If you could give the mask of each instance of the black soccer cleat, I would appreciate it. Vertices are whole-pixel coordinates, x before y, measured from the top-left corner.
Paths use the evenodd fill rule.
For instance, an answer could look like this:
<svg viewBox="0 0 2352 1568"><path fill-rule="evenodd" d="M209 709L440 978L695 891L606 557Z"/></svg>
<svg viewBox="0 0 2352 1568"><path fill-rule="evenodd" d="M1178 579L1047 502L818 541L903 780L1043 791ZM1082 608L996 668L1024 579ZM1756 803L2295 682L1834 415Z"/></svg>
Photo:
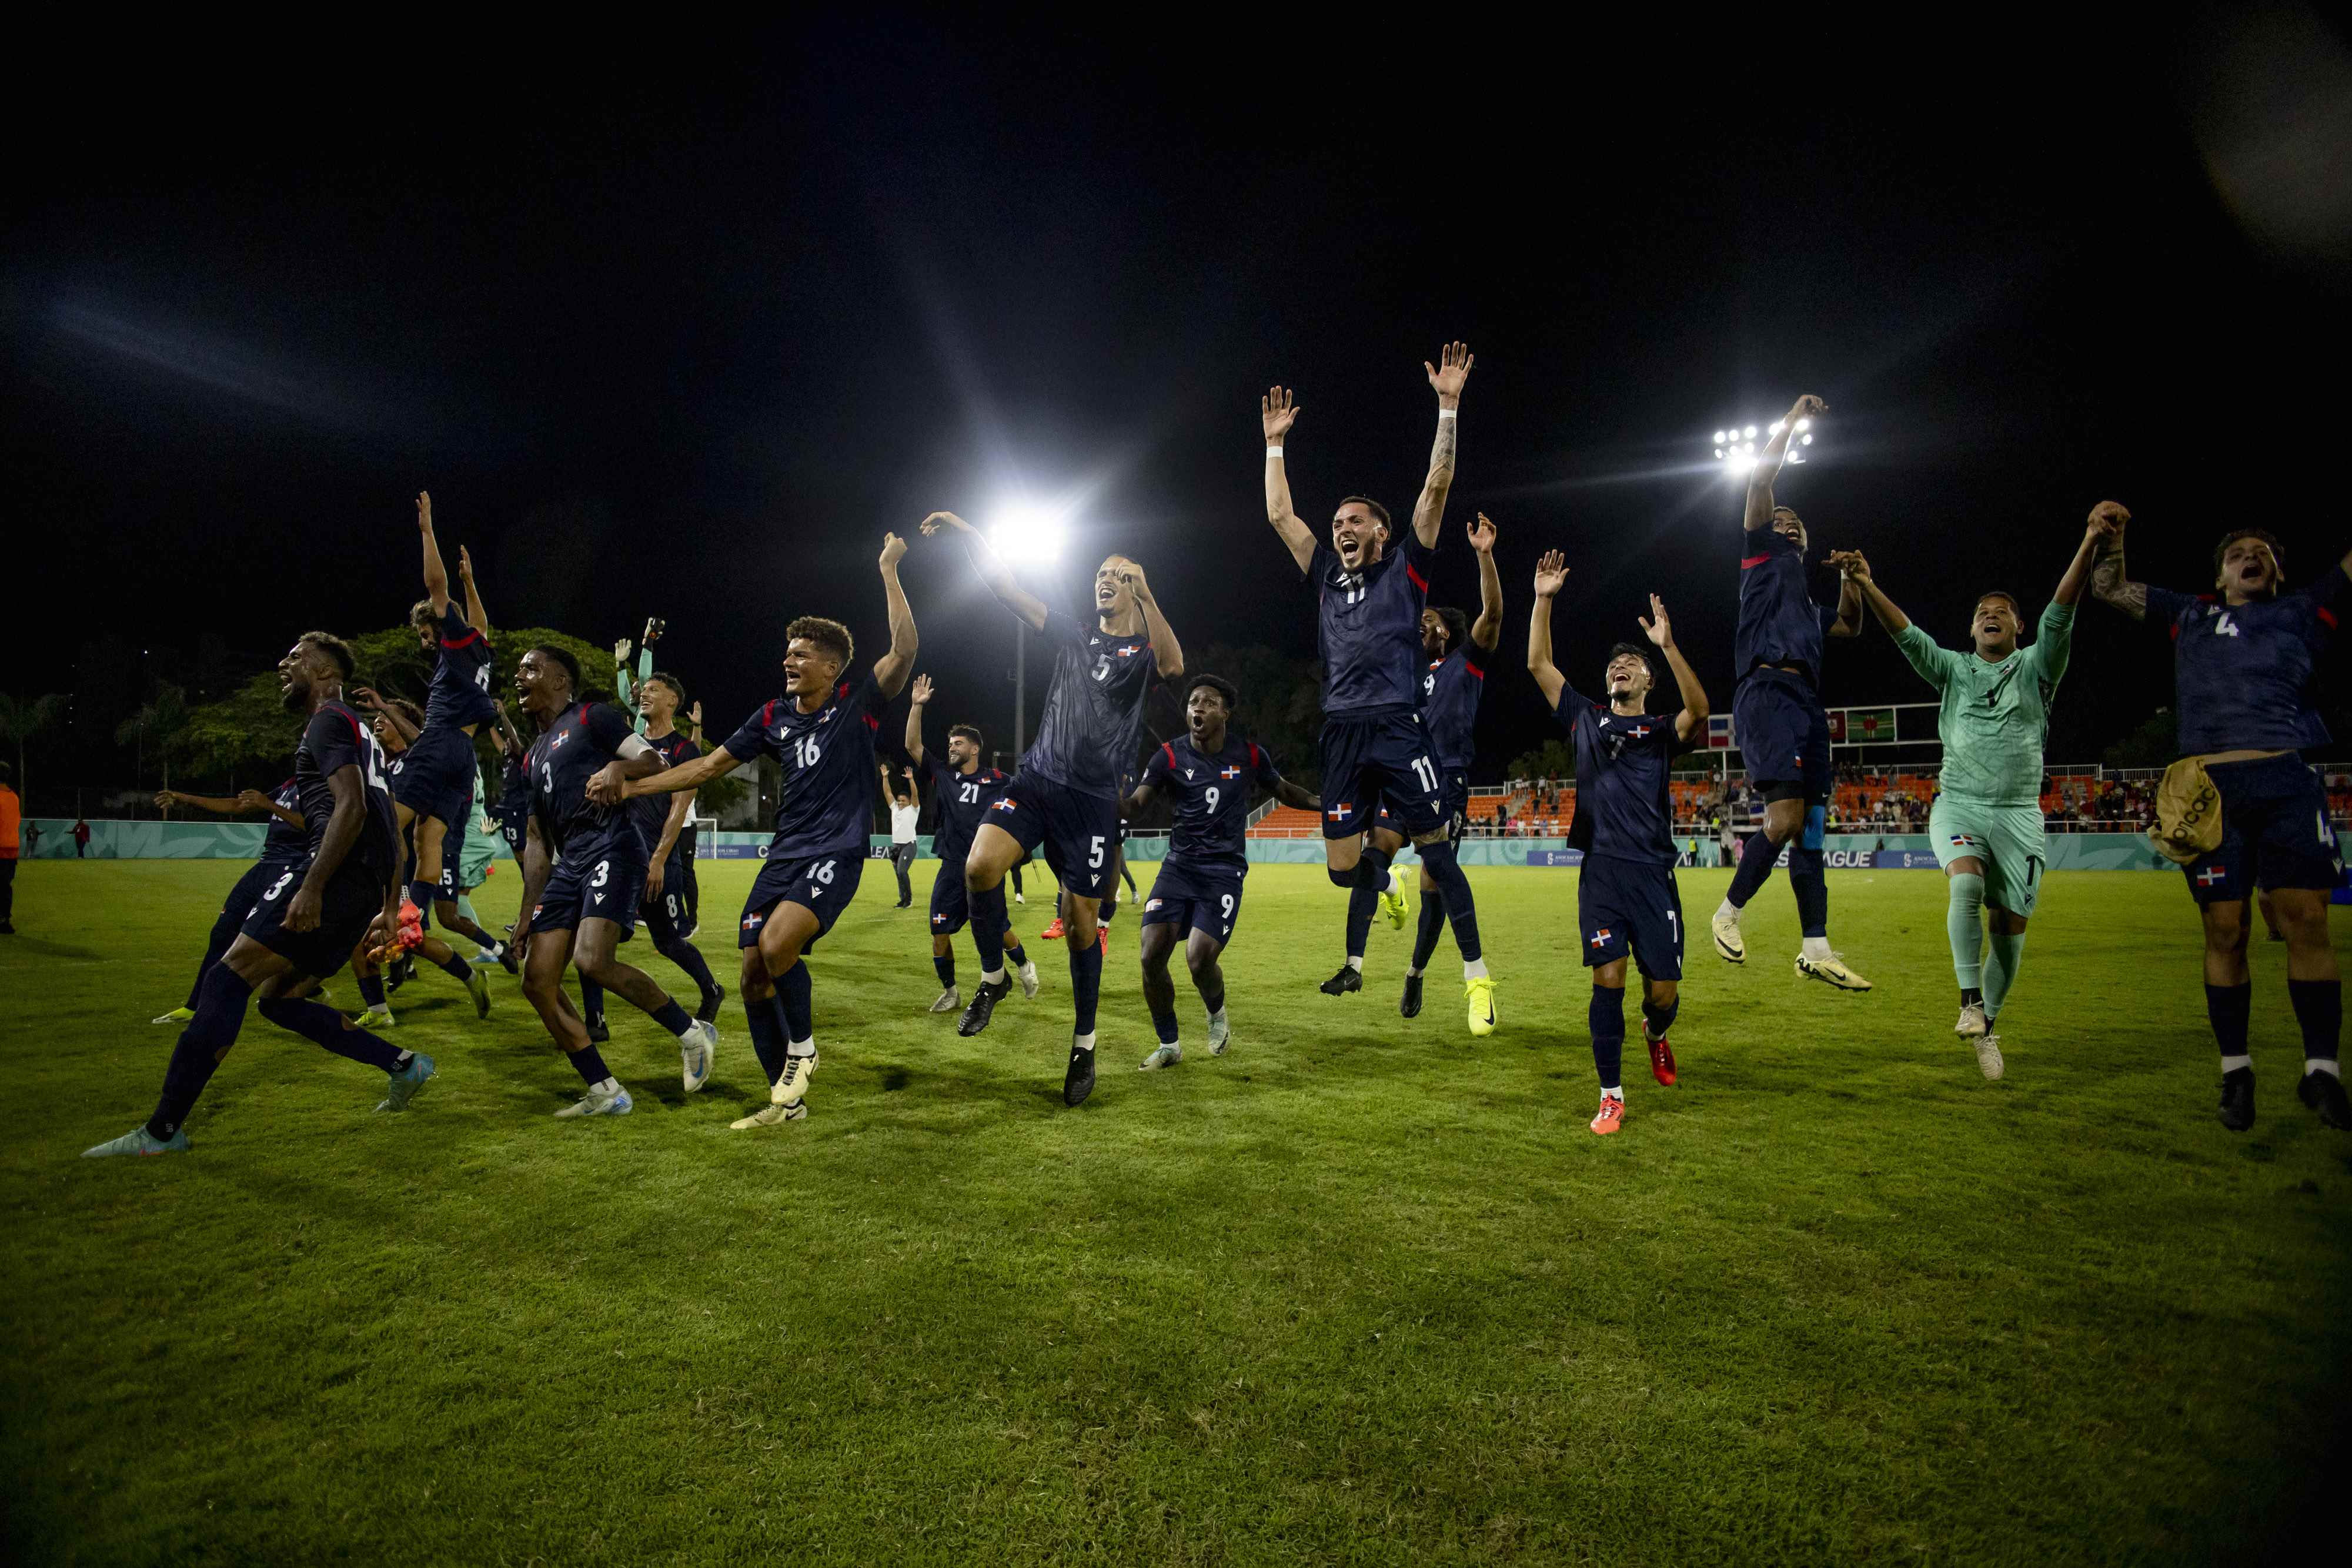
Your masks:
<svg viewBox="0 0 2352 1568"><path fill-rule="evenodd" d="M2254 1079L2251 1068L2242 1068L2224 1073L2218 1115L2222 1124L2232 1132L2242 1132L2251 1127L2255 1121L2254 1102Z"/></svg>
<svg viewBox="0 0 2352 1568"><path fill-rule="evenodd" d="M590 1041L596 1044L607 1043L609 1040L609 1032L604 1018L600 1015L583 1019Z"/></svg>
<svg viewBox="0 0 2352 1568"><path fill-rule="evenodd" d="M1360 991L1362 988L1361 972L1351 965L1343 965L1333 977L1321 984L1319 988L1323 994L1336 996Z"/></svg>
<svg viewBox="0 0 2352 1568"><path fill-rule="evenodd" d="M961 1036L971 1037L978 1035L989 1026L995 1006L1010 992L1012 982L1009 974L1005 978L992 982L983 980L977 988L973 998L960 1017L958 1031Z"/></svg>
<svg viewBox="0 0 2352 1568"><path fill-rule="evenodd" d="M1401 1015L1408 1019L1416 1017L1422 1009L1423 991L1423 976L1412 975L1406 977L1400 1005Z"/></svg>
<svg viewBox="0 0 2352 1568"><path fill-rule="evenodd" d="M2352 1104L2338 1075L2317 1070L2305 1072L2298 1086L2297 1098L2307 1107L2315 1111L2323 1125L2338 1129L2352 1129Z"/></svg>
<svg viewBox="0 0 2352 1568"><path fill-rule="evenodd" d="M1085 1102L1090 1094L1095 1083L1095 1051L1074 1045L1071 1049L1070 1061L1066 1070L1063 1093L1066 1106L1075 1107Z"/></svg>
<svg viewBox="0 0 2352 1568"><path fill-rule="evenodd" d="M722 987L714 987L701 1000L695 1016L698 1021L715 1024L726 994Z"/></svg>

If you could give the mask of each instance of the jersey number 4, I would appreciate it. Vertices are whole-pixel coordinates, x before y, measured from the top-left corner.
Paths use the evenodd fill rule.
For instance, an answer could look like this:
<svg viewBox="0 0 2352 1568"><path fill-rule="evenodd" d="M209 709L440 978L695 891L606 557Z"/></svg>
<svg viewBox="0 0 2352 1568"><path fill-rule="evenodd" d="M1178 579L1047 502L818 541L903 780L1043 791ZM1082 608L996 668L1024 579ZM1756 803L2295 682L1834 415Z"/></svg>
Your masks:
<svg viewBox="0 0 2352 1568"><path fill-rule="evenodd" d="M2214 626L2214 634L2236 637L2241 636L2241 628L2234 622L2231 614L2225 612L2217 620Z"/></svg>

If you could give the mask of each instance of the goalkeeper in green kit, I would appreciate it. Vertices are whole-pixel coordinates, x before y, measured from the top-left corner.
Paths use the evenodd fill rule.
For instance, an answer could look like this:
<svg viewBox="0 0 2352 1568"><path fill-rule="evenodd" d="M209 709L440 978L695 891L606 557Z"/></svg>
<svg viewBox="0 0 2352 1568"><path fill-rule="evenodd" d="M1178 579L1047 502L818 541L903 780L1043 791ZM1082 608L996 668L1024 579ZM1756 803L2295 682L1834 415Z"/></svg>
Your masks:
<svg viewBox="0 0 2352 1568"><path fill-rule="evenodd" d="M2068 663L2074 606L2088 580L2097 533L2088 530L2041 618L2036 641L2021 647L2021 612L2013 595L1991 591L1979 598L1971 613L1972 652L1962 653L1941 647L1881 591L1859 551L1832 551L1830 560L1860 584L1866 602L1916 670L1941 694L1939 726L1945 758L1928 825L1935 852L1948 879L1948 928L1961 1004L1956 1030L1973 1043L1983 1076L1999 1080L2004 1069L1996 1021L2021 962L2023 939L2047 860L2040 797L2049 707ZM1989 949L1982 924L1990 917Z"/></svg>

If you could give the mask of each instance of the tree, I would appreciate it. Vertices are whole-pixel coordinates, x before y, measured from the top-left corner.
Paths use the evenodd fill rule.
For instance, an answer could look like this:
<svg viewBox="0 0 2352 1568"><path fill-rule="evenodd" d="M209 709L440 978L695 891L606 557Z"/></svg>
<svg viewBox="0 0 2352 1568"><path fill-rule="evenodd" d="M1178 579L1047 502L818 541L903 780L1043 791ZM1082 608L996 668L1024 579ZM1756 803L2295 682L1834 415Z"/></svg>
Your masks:
<svg viewBox="0 0 2352 1568"><path fill-rule="evenodd" d="M1575 775L1575 756L1569 745L1561 738L1554 737L1547 740L1541 747L1514 758L1507 774L1513 779L1548 779L1571 781Z"/></svg>
<svg viewBox="0 0 2352 1568"><path fill-rule="evenodd" d="M58 726L68 701L64 694L52 693L31 698L0 695L0 741L13 742L16 752L16 788L21 798L29 800L26 764L26 742Z"/></svg>
<svg viewBox="0 0 2352 1568"><path fill-rule="evenodd" d="M2120 768L2165 768L2179 755L2177 716L2170 710L2160 708L2105 752L2102 759L2105 767Z"/></svg>
<svg viewBox="0 0 2352 1568"><path fill-rule="evenodd" d="M170 788L169 745L188 724L190 712L183 687L167 683L159 684L152 698L120 724L115 734L116 744L136 747L133 785L143 784L143 757L151 746L162 759L163 788Z"/></svg>

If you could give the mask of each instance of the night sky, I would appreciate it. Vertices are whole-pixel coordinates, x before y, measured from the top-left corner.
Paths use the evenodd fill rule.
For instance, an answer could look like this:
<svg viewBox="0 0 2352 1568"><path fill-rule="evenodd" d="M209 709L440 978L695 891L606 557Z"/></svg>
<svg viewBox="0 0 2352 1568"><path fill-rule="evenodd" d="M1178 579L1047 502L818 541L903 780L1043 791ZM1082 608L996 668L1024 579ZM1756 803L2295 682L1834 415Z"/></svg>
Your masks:
<svg viewBox="0 0 2352 1568"><path fill-rule="evenodd" d="M1898 603L1956 644L1978 592L2007 586L2038 611L2101 497L2132 506L2135 576L2200 587L2224 528L2271 526L2297 582L2352 545L2336 500L2352 422L2339 382L2352 296L2352 77L2343 36L2291 11L2075 50L2042 37L1847 38L1831 18L1759 11L1760 37L1690 16L1649 37L1506 33L1440 16L1368 51L1336 24L1162 18L1167 37L886 22L661 47L616 37L597 56L451 34L421 46L232 46L219 37L60 39L37 51L51 96L16 103L5 250L5 455L20 612L58 629L17 642L12 689L67 689L93 629L184 649L210 632L257 669L300 629L389 626L420 592L410 497L430 487L445 547L471 546L494 622L556 625L603 643L666 615L664 653L723 730L776 687L784 623L805 612L847 620L868 655L887 642L874 553L936 507L982 519L1007 499L1085 497L1059 601L1073 604L1102 550L1136 554L1188 649L1224 641L1313 651L1311 601L1262 513L1256 394L1279 380L1304 407L1287 452L1300 511L1317 525L1352 489L1410 509L1433 424L1421 363L1454 337L1475 350L1437 594L1475 607L1464 523L1481 508L1498 522L1508 614L1480 729L1480 782L1550 732L1521 664L1532 562L1558 545L1575 569L1554 630L1571 677L1590 675L1655 590L1727 711L1739 498L1707 455L1715 427L1770 419L1805 390L1831 402L1812 462L1782 483L1822 549L1861 547ZM950 548L917 539L904 572L947 719L974 716L1005 743L1013 628ZM2094 605L2053 723L2052 760L2089 760L2170 696L2161 640ZM1928 696L1877 629L1831 652L1824 695L1834 705Z"/></svg>

